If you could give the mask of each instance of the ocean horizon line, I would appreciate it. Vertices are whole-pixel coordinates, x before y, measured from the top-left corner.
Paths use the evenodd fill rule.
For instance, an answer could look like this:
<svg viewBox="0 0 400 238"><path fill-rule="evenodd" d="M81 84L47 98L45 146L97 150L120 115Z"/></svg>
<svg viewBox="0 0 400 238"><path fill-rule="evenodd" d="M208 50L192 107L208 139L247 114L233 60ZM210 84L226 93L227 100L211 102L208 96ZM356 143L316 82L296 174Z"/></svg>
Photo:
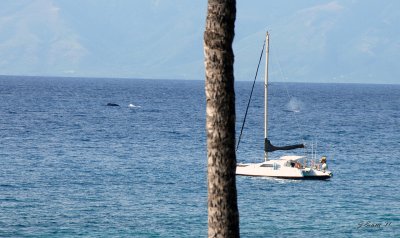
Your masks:
<svg viewBox="0 0 400 238"><path fill-rule="evenodd" d="M156 78L134 77L115 77L103 76L105 77L99 76L66 76L54 75L56 76L48 75L14 75L0 74L0 79L3 78L43 78L66 79L74 79L72 80L81 79L109 80L113 79L120 80L138 80L161 81L203 81L206 79L196 79L174 78ZM400 85L400 83L382 83L370 82L366 83L362 82L326 82L322 81L318 82L312 81L275 81L271 80L270 84L319 84L342 85ZM252 82L253 79L249 80L235 79L235 82ZM263 82L263 79L261 79L256 82L257 83Z"/></svg>

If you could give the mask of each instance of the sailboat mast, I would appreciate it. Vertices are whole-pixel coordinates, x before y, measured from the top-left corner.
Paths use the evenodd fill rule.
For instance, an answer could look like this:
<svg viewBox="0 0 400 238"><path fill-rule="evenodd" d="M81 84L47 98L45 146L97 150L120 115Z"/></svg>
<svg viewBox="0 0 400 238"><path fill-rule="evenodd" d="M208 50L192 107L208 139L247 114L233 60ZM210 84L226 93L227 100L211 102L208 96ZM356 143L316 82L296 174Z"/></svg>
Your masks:
<svg viewBox="0 0 400 238"><path fill-rule="evenodd" d="M264 101L265 99L264 106L264 136L266 140L268 137L268 66L269 46L269 34L267 31L266 35L266 39L265 64L265 72L264 95ZM268 159L268 152L265 151L264 154L264 158L266 162Z"/></svg>

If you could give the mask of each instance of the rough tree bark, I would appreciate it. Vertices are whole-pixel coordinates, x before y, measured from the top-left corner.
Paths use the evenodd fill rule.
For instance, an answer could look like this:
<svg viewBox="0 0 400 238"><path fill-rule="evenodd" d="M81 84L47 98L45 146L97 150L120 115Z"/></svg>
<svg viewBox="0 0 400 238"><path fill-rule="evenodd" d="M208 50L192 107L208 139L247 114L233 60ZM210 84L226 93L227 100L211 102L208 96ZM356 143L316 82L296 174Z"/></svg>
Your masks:
<svg viewBox="0 0 400 238"><path fill-rule="evenodd" d="M206 23L206 27L204 35L204 43L206 78L205 86L206 98L206 118L208 167L208 237L239 237L239 216L237 204L236 178L235 175L236 165L235 142L235 108L234 75L233 70L234 56L232 48L232 44L234 36L234 26L236 14L236 0L208 0L208 7Z"/></svg>

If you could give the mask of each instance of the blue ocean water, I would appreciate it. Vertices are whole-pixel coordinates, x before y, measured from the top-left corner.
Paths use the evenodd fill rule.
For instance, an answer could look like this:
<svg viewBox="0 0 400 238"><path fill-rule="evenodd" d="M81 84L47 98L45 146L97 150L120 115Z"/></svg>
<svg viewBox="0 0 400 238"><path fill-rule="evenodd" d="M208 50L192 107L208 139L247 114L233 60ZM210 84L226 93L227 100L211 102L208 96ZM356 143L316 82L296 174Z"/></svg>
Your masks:
<svg viewBox="0 0 400 238"><path fill-rule="evenodd" d="M204 81L198 81L18 77L0 76L0 237L203 237L207 235L207 195ZM271 83L270 100L269 135L273 144L280 145L304 140L308 145L316 141L318 155L327 154L329 167L335 175L330 181L299 181L241 177L237 177L238 200L240 216L240 229L242 237L400 237L400 185L399 181L400 137L400 85L312 84ZM263 85L257 84L237 158L241 162L262 161L263 139ZM237 114L237 131L239 132L252 82L236 82ZM108 107L106 103L118 103L120 107Z"/></svg>

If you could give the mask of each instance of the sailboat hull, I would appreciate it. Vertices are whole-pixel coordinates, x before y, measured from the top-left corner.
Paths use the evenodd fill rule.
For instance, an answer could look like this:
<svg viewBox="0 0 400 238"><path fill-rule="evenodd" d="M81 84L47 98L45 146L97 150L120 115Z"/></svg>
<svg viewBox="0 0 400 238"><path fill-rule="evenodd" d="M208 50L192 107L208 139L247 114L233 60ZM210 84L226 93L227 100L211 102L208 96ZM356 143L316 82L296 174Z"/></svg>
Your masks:
<svg viewBox="0 0 400 238"><path fill-rule="evenodd" d="M307 167L300 167L294 166L296 161L303 157L291 156L287 156L278 160L271 160L261 163L256 163L238 164L236 168L236 175L246 176L261 177L271 177L283 179L293 179L316 180L324 180L328 179L332 177L332 173L329 171L323 171Z"/></svg>

